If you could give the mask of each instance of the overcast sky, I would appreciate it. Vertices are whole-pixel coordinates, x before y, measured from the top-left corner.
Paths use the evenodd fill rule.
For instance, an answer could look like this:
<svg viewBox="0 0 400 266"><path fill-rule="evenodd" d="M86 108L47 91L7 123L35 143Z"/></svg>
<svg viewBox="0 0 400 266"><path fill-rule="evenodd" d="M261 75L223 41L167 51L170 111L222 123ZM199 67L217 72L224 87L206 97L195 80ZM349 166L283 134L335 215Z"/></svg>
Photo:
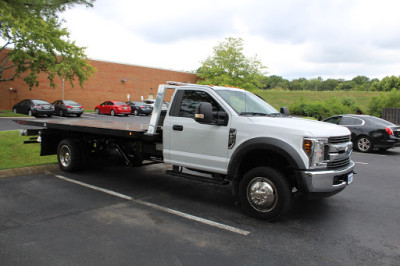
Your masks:
<svg viewBox="0 0 400 266"><path fill-rule="evenodd" d="M71 33L71 37L78 45L87 47L86 52L90 59L101 60L183 71L195 71L207 57L213 54L213 47L224 41L226 37L241 37L244 42L244 53L249 57L257 56L268 69L268 74L281 76L290 80L302 77L309 78L339 78L350 79L358 75L364 75L374 79L392 75L400 76L400 1L396 0L206 0L199 1L180 0L96 0L93 8L75 7L62 14L66 21L65 25Z"/></svg>

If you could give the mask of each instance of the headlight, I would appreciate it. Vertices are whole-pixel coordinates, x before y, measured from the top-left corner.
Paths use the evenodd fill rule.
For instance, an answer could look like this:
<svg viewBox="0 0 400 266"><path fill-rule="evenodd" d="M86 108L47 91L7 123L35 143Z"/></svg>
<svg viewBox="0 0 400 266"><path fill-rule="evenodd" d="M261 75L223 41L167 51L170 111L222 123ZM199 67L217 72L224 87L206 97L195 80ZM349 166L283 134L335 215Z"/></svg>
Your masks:
<svg viewBox="0 0 400 266"><path fill-rule="evenodd" d="M317 169L326 168L327 164L324 158L325 148L325 144L329 141L325 138L318 138L320 139L312 138L305 138L303 144L303 148L309 159L309 165L310 169Z"/></svg>

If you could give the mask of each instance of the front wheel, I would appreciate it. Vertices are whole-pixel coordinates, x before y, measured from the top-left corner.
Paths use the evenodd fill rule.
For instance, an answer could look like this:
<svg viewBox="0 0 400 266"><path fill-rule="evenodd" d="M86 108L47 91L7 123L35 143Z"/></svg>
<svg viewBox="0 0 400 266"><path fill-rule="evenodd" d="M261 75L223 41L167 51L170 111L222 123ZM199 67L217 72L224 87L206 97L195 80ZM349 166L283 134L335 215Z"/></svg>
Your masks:
<svg viewBox="0 0 400 266"><path fill-rule="evenodd" d="M73 172L79 169L81 165L81 151L77 143L71 139L64 139L59 143L57 151L57 157L59 166L61 170L68 172Z"/></svg>
<svg viewBox="0 0 400 266"><path fill-rule="evenodd" d="M292 198L290 187L287 181L282 173L270 167L257 167L247 172L239 183L239 197L241 205L245 213L251 216L269 221L273 221L278 219L290 209Z"/></svg>
<svg viewBox="0 0 400 266"><path fill-rule="evenodd" d="M113 110L111 110L110 114L111 116L115 116L115 111Z"/></svg>
<svg viewBox="0 0 400 266"><path fill-rule="evenodd" d="M367 153L368 152L372 151L373 147L372 142L370 138L366 136L362 136L357 139L355 147L358 151Z"/></svg>
<svg viewBox="0 0 400 266"><path fill-rule="evenodd" d="M96 114L100 114L100 112L98 108L96 108L95 111Z"/></svg>

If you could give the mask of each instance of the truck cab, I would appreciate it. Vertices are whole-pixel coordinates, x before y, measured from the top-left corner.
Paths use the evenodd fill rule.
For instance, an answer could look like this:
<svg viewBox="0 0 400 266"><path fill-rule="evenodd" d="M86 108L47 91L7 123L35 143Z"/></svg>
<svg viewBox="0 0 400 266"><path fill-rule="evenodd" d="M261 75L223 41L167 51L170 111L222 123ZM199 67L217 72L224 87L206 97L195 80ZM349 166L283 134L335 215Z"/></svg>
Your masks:
<svg viewBox="0 0 400 266"><path fill-rule="evenodd" d="M181 171L185 168L221 177L232 182L234 194L249 214L266 219L274 219L289 208L293 190L309 197L320 197L333 195L339 192L352 182L354 165L351 159L352 146L349 129L316 121L292 117L281 113L259 97L245 90L225 87L190 85L183 85L176 88L170 108L163 122L163 148L164 162L174 166L175 171Z"/></svg>

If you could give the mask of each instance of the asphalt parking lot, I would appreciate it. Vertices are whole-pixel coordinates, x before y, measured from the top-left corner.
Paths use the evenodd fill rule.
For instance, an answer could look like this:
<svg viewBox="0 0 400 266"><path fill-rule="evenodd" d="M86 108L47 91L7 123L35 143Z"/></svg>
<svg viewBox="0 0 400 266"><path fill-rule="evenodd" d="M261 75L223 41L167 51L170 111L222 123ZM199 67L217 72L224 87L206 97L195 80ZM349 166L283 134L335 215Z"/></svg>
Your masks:
<svg viewBox="0 0 400 266"><path fill-rule="evenodd" d="M312 201L296 200L290 215L282 221L273 223L257 220L243 215L233 201L230 186L221 186L168 176L164 173L166 166L162 164L138 168L126 168L110 163L90 166L87 170L74 174L62 172L4 178L0 178L0 265L203 265L400 265L400 213L399 209L400 185L400 147L383 153L362 154L354 152L352 157L356 164L356 175L353 183L342 192L330 198Z"/></svg>

